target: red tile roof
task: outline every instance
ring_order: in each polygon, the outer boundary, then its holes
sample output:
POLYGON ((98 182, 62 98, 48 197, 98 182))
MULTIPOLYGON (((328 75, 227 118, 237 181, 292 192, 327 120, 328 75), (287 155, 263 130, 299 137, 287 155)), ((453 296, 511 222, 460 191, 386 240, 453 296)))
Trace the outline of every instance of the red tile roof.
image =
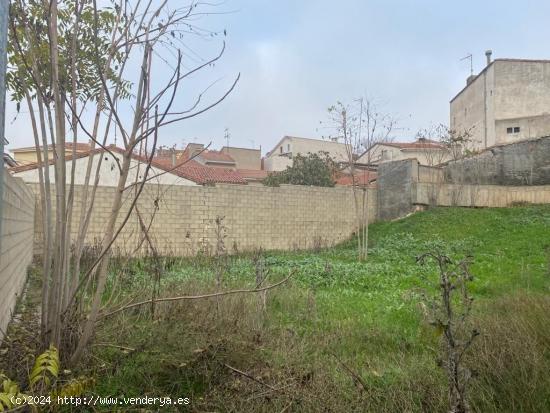
POLYGON ((239 169, 235 171, 246 180, 261 180, 265 179, 268 175, 268 171, 264 170, 239 169))
POLYGON ((245 184, 247 183, 241 175, 236 171, 226 168, 214 168, 203 165, 193 159, 185 161, 177 160, 181 165, 174 168, 169 160, 163 159, 158 159, 152 166, 158 165, 161 168, 167 170, 179 176, 190 180, 199 184, 226 183, 237 184, 245 184))
POLYGON ((215 151, 205 150, 199 154, 200 157, 208 161, 219 162, 224 162, 235 163, 234 159, 228 154, 220 152, 221 151, 215 151))
POLYGON ((221 183, 244 184, 247 183, 239 173, 231 169, 225 168, 214 168, 202 165, 198 162, 194 160, 189 160, 189 161, 176 169, 176 173, 181 176, 200 184, 221 183))

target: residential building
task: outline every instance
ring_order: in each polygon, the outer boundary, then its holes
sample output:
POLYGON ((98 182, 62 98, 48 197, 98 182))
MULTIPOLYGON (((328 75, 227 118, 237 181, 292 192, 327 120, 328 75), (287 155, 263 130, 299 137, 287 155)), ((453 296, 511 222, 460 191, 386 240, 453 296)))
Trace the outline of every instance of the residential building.
MULTIPOLYGON (((36 151, 35 145, 29 147, 25 147, 13 149, 9 150, 12 152, 14 160, 20 165, 32 164, 37 162, 36 151)), ((86 152, 90 150, 90 143, 82 143, 78 142, 80 143, 76 143, 75 150, 77 154, 86 152)), ((73 151, 73 142, 65 142, 65 150, 63 156, 71 156, 73 151)), ((48 147, 48 158, 49 160, 53 159, 54 152, 51 143, 48 147)), ((40 146, 41 156, 43 156, 43 150, 40 146)))
POLYGON ((254 170, 262 170, 261 155, 261 149, 254 149, 223 146, 220 152, 229 155, 235 162, 237 169, 254 170))
POLYGON ((337 162, 344 162, 348 160, 348 156, 345 144, 332 140, 323 140, 288 136, 284 136, 270 152, 268 152, 263 160, 263 169, 270 171, 282 171, 293 164, 292 158, 298 154, 305 156, 309 153, 315 153, 326 152, 331 158, 337 162))
POLYGON ((479 74, 468 78, 466 86, 450 101, 450 127, 457 133, 467 132, 472 136, 469 149, 478 151, 497 145, 513 143, 522 140, 550 135, 550 60, 502 59, 491 60, 491 51, 486 51, 487 65, 479 74))
POLYGON ((382 142, 374 144, 357 159, 357 164, 368 164, 374 166, 386 161, 393 161, 407 159, 417 159, 419 164, 434 166, 450 160, 451 156, 446 146, 438 142, 422 138, 412 142, 382 142))

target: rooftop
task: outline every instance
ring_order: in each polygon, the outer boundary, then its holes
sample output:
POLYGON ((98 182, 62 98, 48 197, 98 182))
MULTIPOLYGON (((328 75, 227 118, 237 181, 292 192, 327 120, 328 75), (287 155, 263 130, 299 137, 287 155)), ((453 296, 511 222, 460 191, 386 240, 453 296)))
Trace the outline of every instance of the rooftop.
POLYGON ((474 75, 468 83, 450 100, 451 103, 460 95, 474 82, 491 67, 497 62, 506 63, 506 62, 511 63, 549 63, 550 65, 550 60, 540 59, 525 59, 503 58, 498 58, 493 60, 487 65, 476 75, 474 75))
POLYGON ((235 160, 228 154, 221 151, 217 151, 213 150, 205 149, 204 145, 200 144, 188 144, 184 151, 178 152, 178 161, 183 161, 192 158, 195 156, 205 160, 205 161, 234 164, 235 160))
POLYGON ((165 169, 179 176, 199 184, 225 183, 238 184, 246 184, 246 181, 238 172, 228 168, 217 168, 205 166, 193 159, 182 160, 178 159, 179 166, 174 167, 166 160, 159 161, 161 168, 165 169))

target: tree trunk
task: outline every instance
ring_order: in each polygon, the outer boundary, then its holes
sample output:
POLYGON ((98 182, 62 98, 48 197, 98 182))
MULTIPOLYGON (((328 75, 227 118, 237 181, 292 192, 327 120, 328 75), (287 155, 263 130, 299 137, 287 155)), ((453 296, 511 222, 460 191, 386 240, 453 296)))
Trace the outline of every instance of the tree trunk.
MULTIPOLYGON (((79 361, 93 333, 95 324, 100 310, 102 296, 104 291, 107 278, 109 260, 111 252, 108 251, 100 261, 97 273, 97 284, 94 295, 90 312, 88 318, 85 323, 84 328, 76 349, 71 358, 70 364, 74 365, 79 361)), ((131 153, 125 152, 122 165, 122 171, 115 194, 111 210, 111 215, 108 221, 105 234, 102 245, 102 251, 109 250, 115 233, 116 222, 122 205, 123 196, 129 170, 131 158, 131 153)))

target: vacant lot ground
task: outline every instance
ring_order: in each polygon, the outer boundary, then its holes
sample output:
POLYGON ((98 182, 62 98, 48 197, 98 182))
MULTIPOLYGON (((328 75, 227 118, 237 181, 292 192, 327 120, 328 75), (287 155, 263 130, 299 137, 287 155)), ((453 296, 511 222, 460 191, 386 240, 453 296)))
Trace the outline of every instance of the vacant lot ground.
MULTIPOLYGON (((296 274, 288 284, 268 293, 266 314, 260 309, 258 293, 158 306, 156 319, 151 322, 149 306, 105 319, 95 343, 109 343, 137 349, 133 351, 100 345, 94 347, 92 374, 98 378, 94 392, 102 394, 190 396, 194 411, 338 411, 446 411, 445 373, 438 366, 440 339, 423 314, 422 293, 435 293, 436 269, 417 266, 415 257, 427 251, 442 250, 457 257, 474 256, 472 292, 475 300, 475 322, 482 333, 468 360, 474 374, 471 393, 472 405, 477 411, 542 411, 550 408, 550 323, 546 314, 550 309, 549 289, 550 207, 521 207, 506 209, 434 209, 397 222, 372 224, 369 261, 357 263, 353 242, 320 252, 265 253, 265 266, 270 269, 269 282, 279 280, 295 268, 296 274), (235 372, 231 367, 253 376, 257 381, 235 372), (367 385, 365 390, 355 374, 367 385)), ((165 259, 161 285, 162 296, 215 291, 216 262, 207 258, 189 260, 165 259)), ((230 257, 223 276, 224 289, 255 285, 255 268, 250 255, 230 257)), ((116 272, 118 281, 115 291, 136 292, 149 286, 152 263, 139 262, 124 265, 116 272)), ((116 302, 123 303, 130 294, 114 295, 116 302)))
MULTIPOLYGON (((102 395, 190 397, 191 405, 182 411, 289 412, 348 412, 447 411, 447 391, 445 373, 439 366, 441 339, 426 318, 423 296, 436 294, 437 274, 434 267, 420 267, 415 258, 424 252, 440 250, 458 258, 473 255, 474 323, 481 333, 466 361, 473 373, 470 396, 472 408, 480 412, 538 412, 550 410, 550 266, 550 207, 518 207, 506 209, 433 209, 398 221, 371 225, 369 260, 358 264, 353 242, 317 252, 265 253, 262 262, 269 271, 268 285, 294 272, 292 280, 267 293, 267 309, 262 311, 260 294, 243 294, 203 300, 190 300, 157 305, 152 320, 150 304, 103 318, 85 368, 79 373, 96 378, 92 393, 102 395)), ((189 295, 216 291, 215 280, 221 264, 224 290, 255 287, 255 267, 253 255, 238 255, 221 262, 205 257, 190 259, 163 258, 159 296, 189 295)), ((104 306, 115 310, 133 298, 149 299, 157 263, 153 260, 117 261, 112 270, 112 282, 104 306)))

